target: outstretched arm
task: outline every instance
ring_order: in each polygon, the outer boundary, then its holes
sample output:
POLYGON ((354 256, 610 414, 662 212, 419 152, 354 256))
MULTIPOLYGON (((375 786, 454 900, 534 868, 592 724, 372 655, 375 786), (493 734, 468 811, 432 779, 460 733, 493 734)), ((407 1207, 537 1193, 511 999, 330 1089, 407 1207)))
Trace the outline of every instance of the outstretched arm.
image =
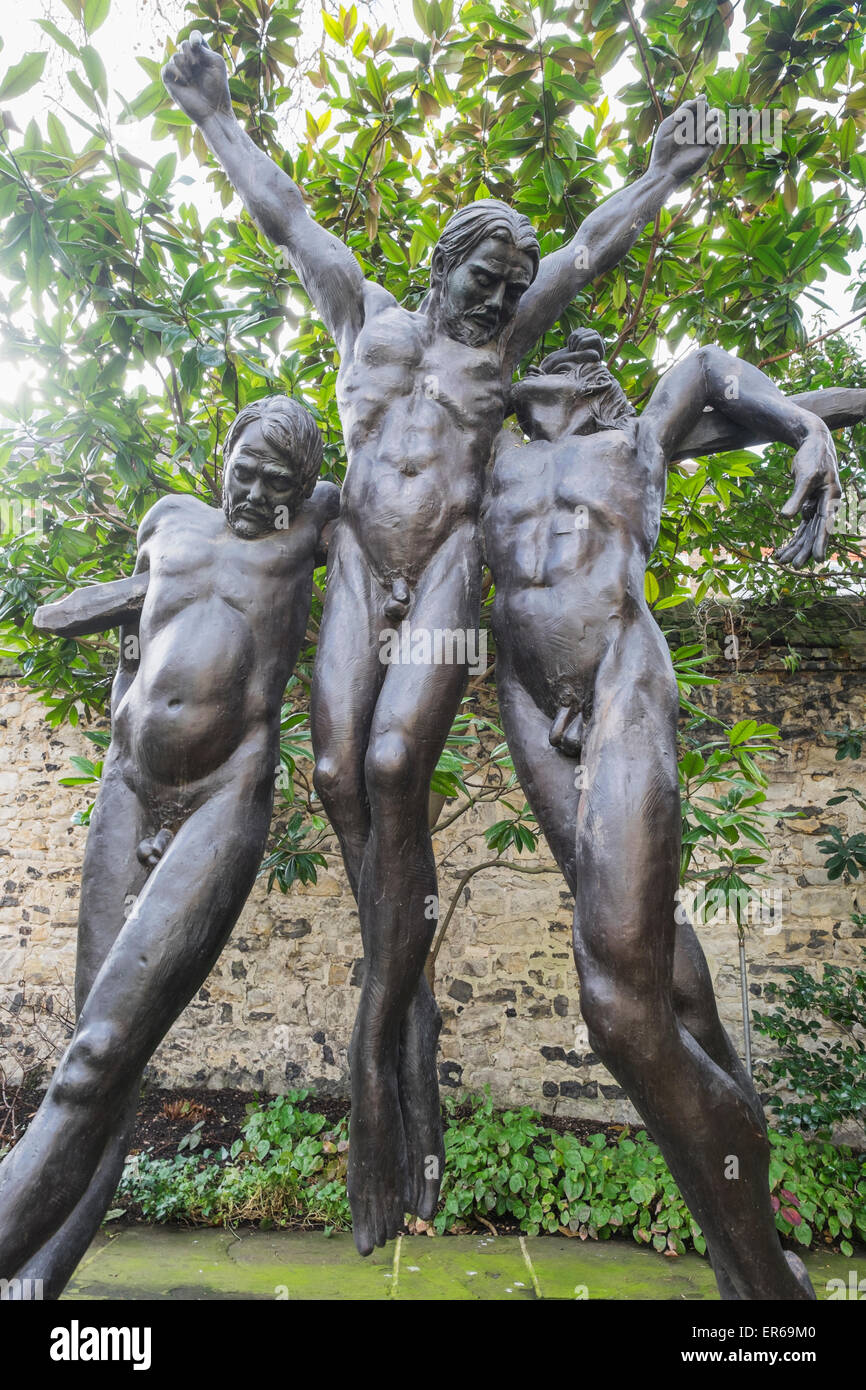
POLYGON ((655 136, 648 171, 635 182, 611 196, 582 223, 571 242, 542 260, 536 279, 520 300, 509 344, 508 353, 512 369, 556 321, 579 290, 618 263, 633 246, 647 222, 652 221, 673 191, 702 167, 714 146, 694 137, 707 131, 705 97, 687 103, 662 122, 655 136))
POLYGON ((662 378, 640 419, 638 430, 638 456, 653 473, 664 469, 708 405, 716 409, 763 440, 786 442, 797 450, 792 465, 794 489, 781 510, 786 518, 802 511, 803 521, 791 541, 777 552, 777 559, 801 568, 811 556, 823 560, 832 526, 835 502, 842 496, 835 450, 830 432, 822 420, 784 396, 761 370, 715 347, 703 347, 662 378))
POLYGON ((342 354, 348 351, 363 322, 365 281, 359 263, 347 246, 309 217, 299 188, 289 176, 254 144, 233 115, 225 59, 210 49, 197 29, 180 46, 163 71, 163 80, 170 95, 198 126, 260 230, 276 245, 285 248, 293 267, 342 354))
MULTIPOLYGON (((671 456, 671 461, 701 457, 706 455, 733 450, 748 449, 767 442, 750 422, 733 422, 730 417, 712 409, 703 412, 687 435, 678 441, 671 456)), ((787 398, 791 403, 820 418, 833 431, 856 424, 866 418, 866 389, 834 387, 797 393, 787 398)))
POLYGON ((137 666, 137 657, 130 659, 123 644, 124 629, 129 629, 129 635, 137 635, 140 620, 150 580, 150 561, 147 545, 166 510, 186 505, 191 499, 165 494, 149 510, 138 527, 136 563, 132 575, 118 580, 84 586, 54 603, 41 606, 34 614, 33 623, 35 630, 65 637, 73 637, 102 632, 117 628, 121 629, 121 669, 131 670, 137 666))
POLYGON ((101 632, 122 626, 135 626, 140 616, 149 581, 149 571, 145 569, 127 578, 89 586, 77 590, 58 601, 38 608, 32 620, 35 630, 65 637, 72 637, 101 632))

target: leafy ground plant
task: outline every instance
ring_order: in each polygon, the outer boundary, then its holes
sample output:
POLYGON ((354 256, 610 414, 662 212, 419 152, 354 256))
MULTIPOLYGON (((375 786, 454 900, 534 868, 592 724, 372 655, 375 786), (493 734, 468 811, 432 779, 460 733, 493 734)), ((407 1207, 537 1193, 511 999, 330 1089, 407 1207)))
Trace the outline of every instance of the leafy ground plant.
MULTIPOLYGON (((824 963, 821 977, 814 976, 803 966, 787 967, 785 984, 766 984, 765 997, 777 1006, 769 1012, 753 1012, 756 1030, 777 1044, 778 1054, 762 1063, 761 1079, 774 1088, 767 1102, 784 1134, 805 1130, 828 1135, 834 1126, 847 1121, 866 1122, 866 947, 862 964, 856 967, 824 963), (827 1036, 828 1023, 838 1036, 827 1036)), ((857 917, 854 922, 866 925, 866 917, 857 917)))
MULTIPOLYGON (((599 1132, 585 1141, 550 1129, 530 1107, 497 1112, 489 1095, 446 1102, 446 1168, 441 1207, 432 1224, 438 1235, 495 1223, 531 1234, 548 1233, 598 1241, 625 1234, 669 1257, 706 1248, 701 1230, 688 1211, 659 1151, 643 1130, 625 1132, 612 1144, 599 1132)), ((350 1215, 345 1190, 348 1120, 328 1130, 326 1118, 310 1107, 311 1093, 296 1090, 264 1106, 251 1106, 241 1136, 230 1148, 157 1160, 140 1153, 127 1162, 114 1215, 129 1207, 151 1222, 182 1221, 213 1226, 242 1220, 271 1225, 323 1224, 326 1229, 349 1229, 350 1215)), ((803 1136, 772 1135, 771 1187, 778 1231, 804 1246, 837 1243, 849 1255, 855 1239, 866 1239, 866 1160, 848 1148, 807 1141, 803 1136)))

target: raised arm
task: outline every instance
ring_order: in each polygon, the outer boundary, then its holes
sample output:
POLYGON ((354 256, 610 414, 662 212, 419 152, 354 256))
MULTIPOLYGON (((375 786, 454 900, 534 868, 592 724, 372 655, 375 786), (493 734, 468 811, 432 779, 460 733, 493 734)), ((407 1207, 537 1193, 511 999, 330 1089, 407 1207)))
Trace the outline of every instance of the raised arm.
POLYGON ((513 368, 555 322, 582 287, 598 278, 622 259, 633 246, 647 222, 652 221, 673 191, 702 167, 714 146, 700 138, 713 124, 706 119, 705 97, 686 103, 660 124, 654 141, 648 171, 637 180, 608 198, 581 224, 571 242, 542 259, 536 279, 520 300, 509 344, 510 363, 513 368))
POLYGON ((782 441, 797 449, 792 466, 794 489, 781 510, 786 518, 802 511, 803 521, 791 541, 777 552, 777 559, 801 568, 811 556, 823 560, 832 526, 835 503, 842 496, 835 450, 830 432, 823 421, 782 394, 761 370, 715 347, 702 347, 661 379, 638 423, 638 457, 651 470, 665 469, 708 405, 716 409, 763 441, 782 441))
POLYGON ((163 71, 163 80, 170 95, 195 122, 260 230, 276 245, 284 248, 307 294, 316 307, 342 355, 348 351, 363 322, 365 282, 359 263, 347 246, 309 217, 299 188, 287 174, 254 144, 233 115, 225 59, 209 48, 199 30, 182 43, 163 71))

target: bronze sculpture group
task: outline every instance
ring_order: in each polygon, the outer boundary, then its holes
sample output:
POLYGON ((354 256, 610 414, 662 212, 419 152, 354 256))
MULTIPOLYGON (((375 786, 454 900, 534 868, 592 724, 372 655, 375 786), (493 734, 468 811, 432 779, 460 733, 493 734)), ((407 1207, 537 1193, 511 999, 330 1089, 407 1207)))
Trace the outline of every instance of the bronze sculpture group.
POLYGON ((494 575, 497 688, 515 768, 575 899, 574 950, 591 1044, 645 1118, 705 1236, 723 1298, 812 1298, 802 1262, 782 1254, 767 1193, 768 1145, 760 1102, 718 1018, 706 963, 692 927, 675 924, 680 824, 676 755, 677 694, 668 651, 644 599, 644 571, 657 537, 668 465, 700 431, 706 406, 761 440, 781 439, 795 448, 795 490, 784 514, 804 517, 785 554, 792 564, 823 557, 839 487, 833 441, 819 417, 783 397, 760 371, 708 347, 665 376, 638 417, 604 365, 599 335, 583 331, 513 385, 514 370, 580 289, 624 256, 672 191, 704 164, 710 146, 676 144, 673 117, 659 127, 647 174, 593 211, 569 245, 542 260, 531 223, 494 199, 470 204, 450 218, 433 255, 429 296, 414 313, 364 277, 351 250, 309 218, 299 188, 251 142, 233 117, 224 61, 193 33, 165 69, 166 87, 202 131, 262 231, 284 249, 341 354, 337 391, 349 468, 343 490, 316 481, 322 448, 313 419, 297 402, 269 396, 238 415, 225 442, 224 512, 185 497, 162 498, 141 524, 136 570, 129 579, 85 589, 39 611, 37 627, 70 635, 119 627, 138 636, 137 660, 122 661, 112 695, 112 741, 88 842, 82 881, 75 1032, 33 1123, 0 1168, 0 1276, 42 1277, 48 1294, 59 1294, 109 1206, 123 1163, 143 1066, 213 966, 242 908, 262 857, 272 805, 281 696, 305 632, 314 566, 328 553, 327 591, 315 665, 311 713, 316 788, 338 837, 360 918, 366 969, 350 1052, 352 1098, 348 1185, 356 1245, 363 1255, 398 1234, 406 1213, 432 1217, 445 1164, 435 1057, 440 1017, 423 969, 435 927, 436 874, 428 825, 428 788, 466 684, 466 662, 383 664, 381 633, 408 618, 417 631, 477 629, 483 553, 494 575), (528 442, 501 428, 513 410, 528 442), (738 1182, 724 1178, 729 1154, 739 1157, 738 1182))

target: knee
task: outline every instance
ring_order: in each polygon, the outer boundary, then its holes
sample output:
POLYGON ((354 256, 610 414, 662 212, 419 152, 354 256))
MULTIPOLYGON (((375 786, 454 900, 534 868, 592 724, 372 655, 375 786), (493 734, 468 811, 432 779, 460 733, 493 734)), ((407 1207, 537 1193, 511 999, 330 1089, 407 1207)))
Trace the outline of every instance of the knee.
POLYGON ((357 795, 357 778, 347 760, 330 753, 324 753, 316 760, 313 776, 314 787, 322 803, 327 806, 357 795))
POLYGON ((413 786, 416 774, 416 768, 409 743, 402 733, 390 732, 372 740, 365 761, 365 779, 369 800, 373 806, 380 798, 385 797, 391 801, 396 796, 409 793, 413 786))
POLYGON ((663 1039, 664 1018, 661 1010, 638 995, 639 985, 635 982, 625 983, 622 976, 616 977, 603 974, 597 970, 581 971, 580 994, 580 1011, 587 1028, 590 1048, 614 1074, 623 1069, 641 1069, 658 1061, 663 1039))
POLYGON ((97 1102, 102 1105, 117 1074, 123 1054, 123 1040, 116 1024, 107 1021, 87 1023, 74 1037, 55 1074, 53 1088, 56 1099, 65 1104, 76 1107, 97 1102))

